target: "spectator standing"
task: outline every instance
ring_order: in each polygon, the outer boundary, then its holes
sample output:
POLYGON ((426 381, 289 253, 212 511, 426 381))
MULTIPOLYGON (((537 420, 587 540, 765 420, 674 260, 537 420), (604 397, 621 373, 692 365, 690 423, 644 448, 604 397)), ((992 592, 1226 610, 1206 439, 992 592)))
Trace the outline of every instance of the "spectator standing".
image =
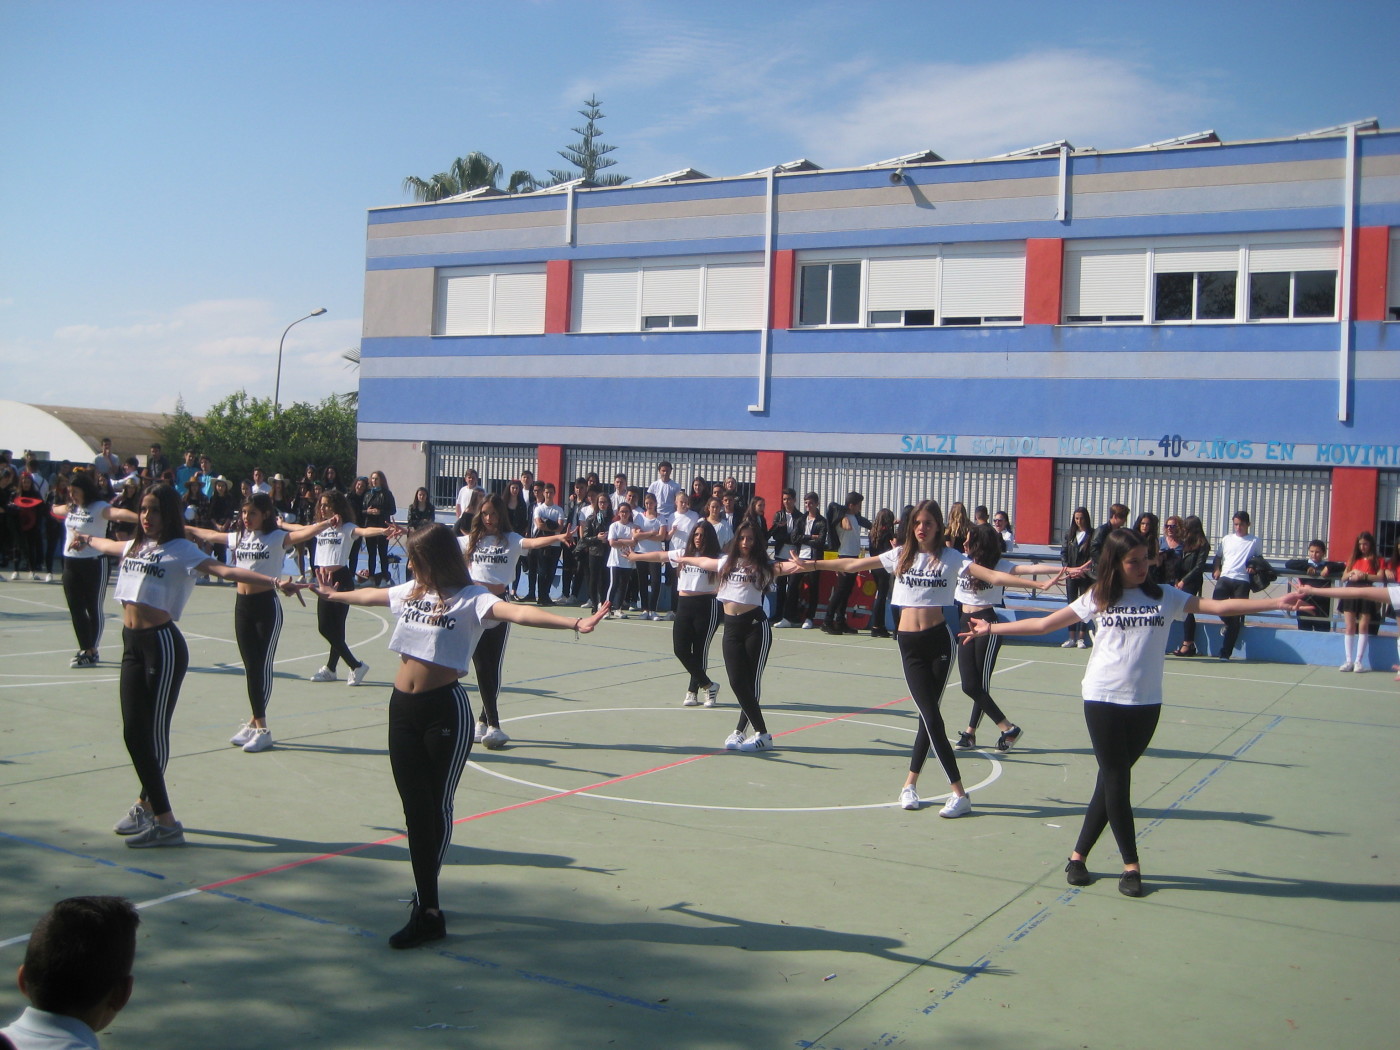
MULTIPOLYGON (((1250 593, 1250 579, 1254 570, 1249 564, 1252 559, 1260 556, 1261 546, 1259 539, 1249 533, 1251 521, 1247 511, 1238 510, 1232 518, 1232 532, 1223 537, 1218 545, 1213 576, 1216 582, 1212 597, 1216 601, 1237 598, 1247 598, 1250 593)), ((1241 614, 1222 618, 1223 626, 1221 648, 1218 659, 1228 662, 1233 652, 1245 618, 1241 614)))
POLYGON ((112 442, 110 437, 103 437, 100 443, 101 449, 94 461, 94 468, 96 472, 110 479, 120 475, 121 467, 121 462, 117 456, 112 450, 112 442))

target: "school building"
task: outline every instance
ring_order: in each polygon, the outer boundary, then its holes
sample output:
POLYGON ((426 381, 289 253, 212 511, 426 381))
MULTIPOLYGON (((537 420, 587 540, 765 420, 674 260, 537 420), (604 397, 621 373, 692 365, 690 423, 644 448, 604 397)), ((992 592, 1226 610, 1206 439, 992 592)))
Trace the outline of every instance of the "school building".
POLYGON ((945 160, 931 150, 835 171, 804 159, 736 176, 714 177, 689 169, 606 189, 579 182, 523 195, 478 191, 445 201, 374 208, 368 218, 359 426, 361 467, 385 470, 398 491, 424 484, 448 505, 466 465, 499 480, 529 467, 556 483, 593 470, 648 484, 661 457, 675 463, 677 481, 733 475, 776 505, 780 488, 816 489, 826 501, 860 489, 868 512, 931 497, 1010 510, 1019 543, 1057 543, 1075 505, 1086 505, 1098 523, 1114 501, 1158 513, 1200 514, 1212 538, 1226 532, 1234 509, 1249 509, 1269 557, 1296 557, 1318 535, 1343 559, 1360 529, 1394 529, 1400 505, 1400 139, 1370 120, 1273 140, 1225 142, 1211 131, 1125 150, 1099 151, 1058 141, 981 160, 945 160))

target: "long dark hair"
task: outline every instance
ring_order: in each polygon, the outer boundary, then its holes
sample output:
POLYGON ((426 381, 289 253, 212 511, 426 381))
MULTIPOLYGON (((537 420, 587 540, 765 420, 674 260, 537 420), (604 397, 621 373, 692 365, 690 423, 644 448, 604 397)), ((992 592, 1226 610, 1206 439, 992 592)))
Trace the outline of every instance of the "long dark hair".
MULTIPOLYGON (((268 494, 262 493, 256 493, 242 503, 242 508, 251 508, 257 511, 260 515, 261 526, 260 533, 266 535, 277 528, 277 521, 276 510, 272 500, 268 494)), ((240 537, 244 531, 240 524, 240 537)))
POLYGON ((1189 515, 1183 521, 1183 527, 1182 546, 1189 551, 1203 550, 1209 555, 1210 543, 1205 533, 1201 519, 1195 515, 1189 515))
POLYGON ((892 540, 895 526, 894 512, 887 508, 881 508, 874 517, 869 532, 869 543, 872 548, 878 542, 886 540, 892 540))
POLYGON ((340 517, 342 523, 357 524, 353 509, 344 492, 338 489, 326 488, 322 493, 315 512, 316 520, 322 520, 319 516, 319 502, 325 502, 329 504, 331 513, 340 517))
POLYGON ((136 550, 150 538, 161 544, 184 537, 185 524, 180 499, 171 485, 163 482, 152 486, 145 492, 140 494, 136 504, 137 520, 134 526, 133 542, 127 550, 136 550), (141 501, 149 496, 156 499, 161 520, 161 531, 158 536, 149 537, 145 534, 139 511, 141 501))
POLYGON ((945 547, 945 524, 941 508, 937 500, 923 500, 909 511, 904 520, 903 539, 900 557, 895 570, 895 575, 903 575, 909 571, 919 553, 928 553, 937 558, 945 547), (915 534, 915 524, 918 517, 926 511, 934 521, 930 540, 931 550, 925 552, 920 549, 915 534))
POLYGON ((498 494, 493 493, 485 497, 475 511, 470 528, 467 534, 468 538, 466 557, 470 558, 480 542, 486 536, 483 510, 489 505, 495 510, 496 522, 496 534, 504 538, 511 533, 511 522, 503 498, 498 494))
POLYGON ((436 594, 441 605, 444 598, 459 591, 471 583, 466 562, 451 530, 444 525, 435 523, 411 533, 406 544, 406 555, 414 574, 414 587, 408 596, 410 600, 420 599, 427 594, 436 594))
POLYGON ((1379 556, 1376 547, 1374 535, 1367 530, 1359 533, 1355 540, 1352 555, 1346 566, 1346 571, 1351 571, 1356 562, 1363 557, 1368 557, 1374 562, 1379 562, 1379 556), (1369 555, 1362 552, 1362 541, 1369 543, 1370 549, 1369 555))
POLYGON ((70 489, 81 493, 83 497, 81 506, 86 506, 99 500, 98 487, 94 478, 85 471, 79 471, 74 473, 69 483, 70 489))
POLYGON ((1067 531, 1070 536, 1074 536, 1079 530, 1076 520, 1078 516, 1082 515, 1085 523, 1084 530, 1092 535, 1094 528, 1091 515, 1086 506, 1080 506, 1073 510, 1067 531))
MULTIPOLYGON (((1140 533, 1126 528, 1118 528, 1111 531, 1105 539, 1096 572, 1096 580, 1092 591, 1095 604, 1101 612, 1111 607, 1122 597, 1125 589, 1123 582, 1122 561, 1134 548, 1147 547, 1140 533)), ((1156 599, 1162 596, 1161 586, 1148 578, 1140 585, 1140 589, 1150 597, 1156 599)), ((1149 551, 1155 557, 1155 551, 1149 551)))
POLYGON ((966 553, 975 563, 989 569, 994 569, 1004 553, 1004 542, 998 531, 993 526, 984 523, 971 527, 966 545, 966 553))
POLYGON ((744 520, 736 527, 733 537, 726 552, 731 570, 734 566, 742 565, 751 570, 754 577, 754 584, 762 591, 766 591, 773 581, 775 574, 773 564, 767 552, 766 534, 753 520, 744 520), (747 533, 751 538, 748 554, 741 553, 741 538, 747 533))
POLYGON ((713 527, 708 521, 701 519, 692 530, 683 553, 686 556, 693 556, 715 558, 721 554, 721 547, 713 527))

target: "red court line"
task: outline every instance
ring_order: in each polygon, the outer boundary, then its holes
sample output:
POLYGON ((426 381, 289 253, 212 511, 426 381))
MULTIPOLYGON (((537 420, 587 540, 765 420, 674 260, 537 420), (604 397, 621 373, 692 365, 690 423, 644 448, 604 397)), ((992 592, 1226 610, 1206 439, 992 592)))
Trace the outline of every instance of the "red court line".
MULTIPOLYGON (((632 773, 611 778, 589 785, 527 800, 456 819, 453 826, 585 793, 727 753, 723 751, 713 751, 632 773)), ((401 833, 378 840, 360 844, 337 851, 329 852, 197 887, 200 891, 208 891, 334 858, 346 856, 378 846, 406 839, 407 835, 401 833)), ((801 726, 772 735, 784 736, 831 724, 860 715, 871 713, 902 703, 910 698, 906 696, 879 705, 801 726)))

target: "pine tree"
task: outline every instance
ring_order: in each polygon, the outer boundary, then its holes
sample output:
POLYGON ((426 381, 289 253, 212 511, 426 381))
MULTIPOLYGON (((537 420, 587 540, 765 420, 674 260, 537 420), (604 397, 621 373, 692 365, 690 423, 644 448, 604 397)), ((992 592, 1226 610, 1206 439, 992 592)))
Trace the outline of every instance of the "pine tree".
POLYGON ((598 185, 607 186, 619 185, 628 181, 628 176, 613 173, 599 174, 605 169, 616 165, 616 161, 607 156, 618 147, 600 142, 601 132, 597 124, 605 115, 601 109, 601 102, 595 97, 590 97, 578 113, 586 118, 584 126, 571 129, 581 137, 579 141, 558 151, 559 155, 576 167, 578 172, 562 169, 549 169, 555 185, 581 178, 598 185))

